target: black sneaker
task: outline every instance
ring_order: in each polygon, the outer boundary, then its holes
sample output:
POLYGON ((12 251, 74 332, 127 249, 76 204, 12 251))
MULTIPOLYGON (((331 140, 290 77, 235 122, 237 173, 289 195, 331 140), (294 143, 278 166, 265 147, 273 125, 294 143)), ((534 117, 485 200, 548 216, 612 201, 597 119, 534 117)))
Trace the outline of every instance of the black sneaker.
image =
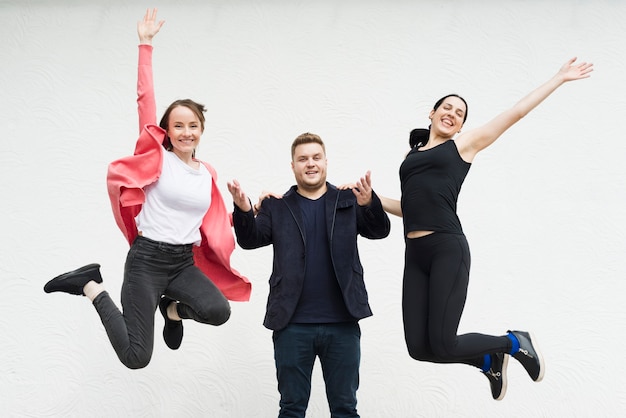
POLYGON ((178 321, 169 319, 167 313, 167 308, 174 300, 167 297, 168 296, 163 296, 159 304, 159 308, 164 318, 165 323, 163 330, 163 337, 166 344, 170 349, 175 350, 179 348, 181 344, 183 336, 183 329, 182 320, 178 321))
POLYGON ((519 361, 526 370, 531 378, 536 382, 542 381, 545 370, 545 365, 541 354, 538 349, 531 333, 522 331, 507 331, 517 338, 520 347, 517 353, 512 354, 513 357, 519 361))
POLYGON ((83 290, 84 286, 90 281, 102 283, 102 278, 99 269, 101 265, 94 263, 79 268, 73 271, 62 274, 49 281, 44 287, 44 292, 49 293, 58 291, 76 295, 84 295, 83 290))
POLYGON ((506 371, 508 363, 508 355, 501 353, 491 354, 491 366, 488 371, 482 373, 489 379, 492 395, 495 400, 502 400, 506 394, 507 386, 507 376, 506 371))

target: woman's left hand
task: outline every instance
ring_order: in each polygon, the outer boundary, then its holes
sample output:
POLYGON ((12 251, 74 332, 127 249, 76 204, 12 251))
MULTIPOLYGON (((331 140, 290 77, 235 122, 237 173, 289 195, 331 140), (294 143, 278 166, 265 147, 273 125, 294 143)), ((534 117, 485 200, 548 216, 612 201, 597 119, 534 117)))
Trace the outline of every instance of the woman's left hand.
POLYGON ((593 64, 591 63, 583 62, 578 64, 574 64, 577 59, 578 58, 574 57, 569 60, 560 68, 559 73, 563 79, 564 82, 587 78, 590 77, 590 74, 593 70, 593 64))

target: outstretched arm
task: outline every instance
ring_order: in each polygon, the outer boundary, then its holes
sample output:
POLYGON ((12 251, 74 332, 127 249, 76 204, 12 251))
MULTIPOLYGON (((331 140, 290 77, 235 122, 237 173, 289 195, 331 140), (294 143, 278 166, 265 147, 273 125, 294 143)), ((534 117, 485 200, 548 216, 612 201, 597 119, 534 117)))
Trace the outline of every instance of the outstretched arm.
POLYGON ((402 218, 401 202, 398 200, 385 197, 380 195, 378 196, 381 201, 383 209, 388 213, 402 218))
POLYGON ((523 98, 512 107, 499 115, 483 126, 466 132, 460 135, 455 141, 460 154, 465 161, 471 162, 477 153, 492 144, 509 128, 525 116, 564 83, 570 81, 588 78, 593 70, 593 64, 584 62, 575 65, 576 56, 566 62, 553 77, 523 98))
POLYGON ((152 10, 148 9, 145 14, 143 19, 137 23, 137 30, 139 38, 139 57, 138 68, 137 91, 137 99, 139 122, 139 133, 148 124, 156 124, 156 105, 154 92, 152 66, 152 39, 157 34, 165 22, 162 20, 157 22, 156 18, 157 14, 157 9, 152 10))

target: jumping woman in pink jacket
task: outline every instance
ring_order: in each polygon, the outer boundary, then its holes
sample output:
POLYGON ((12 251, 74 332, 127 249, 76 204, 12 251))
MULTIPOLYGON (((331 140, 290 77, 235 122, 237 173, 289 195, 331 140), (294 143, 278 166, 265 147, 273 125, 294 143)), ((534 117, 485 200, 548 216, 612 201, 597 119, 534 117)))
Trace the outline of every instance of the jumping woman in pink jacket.
POLYGON ((156 21, 157 9, 148 10, 137 26, 140 41, 137 91, 140 134, 134 154, 111 163, 108 171, 107 184, 115 220, 131 246, 126 261, 121 296, 123 312, 118 309, 103 286, 98 264, 91 264, 53 278, 43 288, 48 293, 57 291, 89 297, 96 309, 121 363, 132 369, 144 368, 151 359, 154 337, 154 314, 158 306, 164 318, 163 336, 168 347, 174 350, 180 346, 183 335, 182 318, 213 325, 222 325, 230 316, 229 300, 244 301, 250 299, 250 282, 230 266, 230 256, 234 248, 232 222, 216 183, 216 172, 212 166, 195 158, 195 152, 204 130, 204 106, 189 99, 177 100, 167 108, 157 127, 152 72, 152 39, 160 30, 165 21, 156 21))

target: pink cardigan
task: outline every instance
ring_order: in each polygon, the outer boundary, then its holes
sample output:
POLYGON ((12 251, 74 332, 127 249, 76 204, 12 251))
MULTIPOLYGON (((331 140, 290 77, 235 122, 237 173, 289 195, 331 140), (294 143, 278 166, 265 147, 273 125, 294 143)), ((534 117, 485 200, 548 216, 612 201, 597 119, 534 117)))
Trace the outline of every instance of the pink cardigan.
MULTIPOLYGON (((107 186, 115 221, 128 241, 131 245, 138 234, 135 219, 145 201, 144 187, 157 181, 160 176, 164 152, 168 152, 162 145, 166 135, 165 131, 156 125, 156 107, 152 75, 152 47, 148 45, 140 45, 137 89, 140 132, 133 155, 112 162, 108 167, 107 186)), ((202 238, 201 245, 193 247, 195 263, 223 293, 231 301, 246 301, 250 299, 251 287, 250 281, 230 266, 230 257, 235 247, 235 243, 232 228, 232 215, 227 212, 224 201, 216 183, 217 175, 215 170, 209 163, 203 162, 213 177, 210 207, 203 219, 200 229, 202 238)))

